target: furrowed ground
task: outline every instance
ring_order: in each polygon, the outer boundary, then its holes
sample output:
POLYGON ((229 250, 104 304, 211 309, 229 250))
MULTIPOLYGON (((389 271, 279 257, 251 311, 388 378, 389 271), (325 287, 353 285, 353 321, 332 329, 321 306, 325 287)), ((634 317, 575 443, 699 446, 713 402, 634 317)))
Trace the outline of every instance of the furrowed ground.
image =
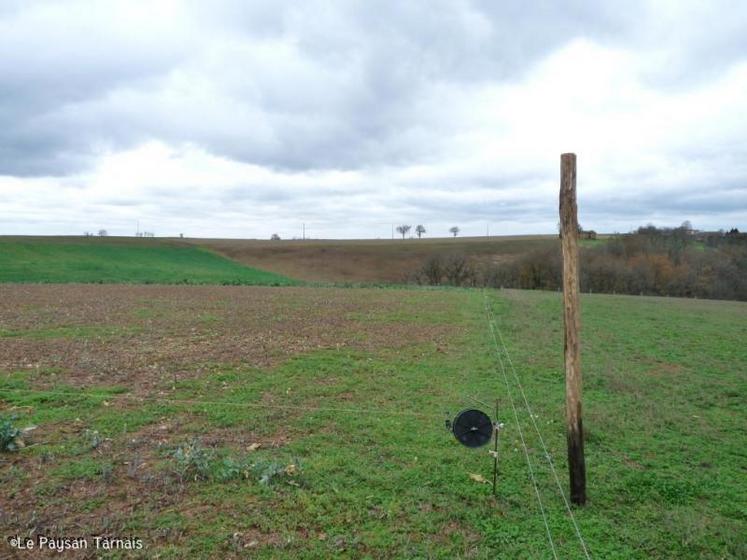
POLYGON ((557 236, 547 235, 470 237, 379 240, 289 240, 275 241, 232 239, 194 239, 189 241, 197 246, 207 248, 243 264, 308 281, 363 283, 408 283, 429 257, 456 254, 463 255, 474 263, 494 265, 498 263, 508 262, 535 249, 551 247, 557 243, 557 236))
MULTIPOLYGON (((552 557, 485 313, 486 300, 566 487, 561 307, 559 294, 513 291, 298 288, 224 286, 42 285, 0 285, 0 415, 14 415, 16 427, 37 425, 20 451, 0 453, 0 526, 6 534, 89 535, 136 535, 144 540, 147 557, 368 558, 546 558, 552 557), (486 451, 462 448, 444 428, 445 413, 476 404, 471 398, 500 403, 501 436, 498 499, 470 473, 490 479, 491 461, 486 451)), ((598 558, 742 558, 747 556, 746 422, 747 366, 747 303, 595 295, 583 297, 583 367, 589 504, 575 513, 592 555, 598 558)), ((579 558, 582 553, 525 408, 517 401, 517 410, 559 558, 579 558)), ((515 399, 519 388, 509 368, 507 379, 515 399)), ((3 541, 0 557, 11 554, 3 541)))

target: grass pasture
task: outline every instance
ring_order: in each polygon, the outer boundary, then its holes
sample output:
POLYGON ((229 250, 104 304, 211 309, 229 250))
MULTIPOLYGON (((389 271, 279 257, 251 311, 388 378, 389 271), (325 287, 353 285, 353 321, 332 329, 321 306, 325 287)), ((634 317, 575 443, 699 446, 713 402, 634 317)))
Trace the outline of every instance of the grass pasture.
MULTIPOLYGON (((147 557, 366 558, 552 558, 485 314, 483 293, 475 290, 287 288, 225 286, 43 285, 0 285, 0 412, 20 426, 37 425, 23 450, 0 454, 0 524, 8 534, 132 534, 144 539, 147 557), (499 401, 501 422, 499 498, 494 501, 488 485, 470 479, 470 473, 491 477, 488 452, 463 449, 444 428, 445 412, 476 405, 474 400, 499 401)), ((747 490, 746 485, 747 305, 742 303, 586 294, 583 298, 586 454, 590 501, 575 514, 594 558, 744 558, 747 554, 747 490)), ((558 293, 489 291, 486 299, 565 486, 561 307, 558 293)), ((517 401, 517 410, 559 558, 580 558, 582 553, 524 407, 517 401)), ((508 386, 516 399, 519 385, 508 368, 508 386)))
POLYGON ((153 239, 122 238, 44 237, 0 237, 0 282, 69 283, 76 282, 95 283, 200 284, 283 285, 293 282, 282 275, 250 268, 225 258, 206 249, 183 243, 153 239))

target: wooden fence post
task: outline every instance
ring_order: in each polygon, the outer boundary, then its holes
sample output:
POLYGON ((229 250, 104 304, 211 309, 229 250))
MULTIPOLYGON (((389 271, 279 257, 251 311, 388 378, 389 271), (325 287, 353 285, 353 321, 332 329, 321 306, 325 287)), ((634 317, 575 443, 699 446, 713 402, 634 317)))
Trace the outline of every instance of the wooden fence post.
POLYGON ((580 342, 579 338, 580 322, 578 258, 578 228, 576 190, 576 155, 572 153, 561 154, 561 179, 559 205, 563 262, 563 295, 565 338, 564 348, 566 391, 567 442, 571 500, 574 504, 583 505, 586 501, 586 482, 582 416, 582 383, 580 365, 580 342))

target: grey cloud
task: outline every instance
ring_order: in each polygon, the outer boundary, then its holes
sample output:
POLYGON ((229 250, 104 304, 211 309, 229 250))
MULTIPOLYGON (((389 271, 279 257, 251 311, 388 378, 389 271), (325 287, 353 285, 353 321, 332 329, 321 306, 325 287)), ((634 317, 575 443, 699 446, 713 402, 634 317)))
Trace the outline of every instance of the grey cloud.
MULTIPOLYGON (((70 110, 78 106, 84 108, 116 88, 144 86, 148 78, 162 74, 174 66, 183 54, 178 42, 157 34, 145 37, 136 29, 121 28, 114 12, 97 17, 93 8, 86 10, 81 4, 41 3, 23 3, 21 7, 0 13, 0 147, 0 174, 21 176, 40 175, 63 175, 79 169, 90 163, 94 144, 111 140, 103 129, 77 120, 70 110)), ((122 115, 111 115, 114 120, 122 115)))
POLYGON ((231 204, 244 202, 261 203, 266 203, 289 202, 301 194, 290 189, 285 189, 274 187, 260 187, 253 185, 244 186, 232 187, 220 190, 219 199, 226 204, 231 204))
POLYGON ((84 166, 100 145, 123 149, 151 137, 171 143, 192 142, 216 154, 277 169, 360 168, 383 165, 402 165, 437 154, 440 130, 434 128, 434 107, 423 104, 439 84, 515 80, 538 59, 579 34, 612 38, 630 26, 626 18, 612 15, 611 9, 578 3, 568 8, 546 3, 504 2, 442 2, 339 3, 315 2, 282 6, 268 2, 222 2, 195 8, 174 22, 158 22, 144 32, 116 19, 116 10, 90 15, 82 3, 69 14, 53 2, 3 13, 2 30, 14 30, 0 38, 0 100, 0 143, 10 147, 0 154, 0 175, 62 175, 84 166))
MULTIPOLYGON (((458 92, 485 85, 520 85, 540 61, 577 38, 651 57, 642 77, 663 94, 714 79, 747 55, 746 9, 739 3, 677 4, 669 15, 657 2, 634 1, 621 10, 619 2, 536 2, 479 0, 391 2, 313 1, 283 4, 267 1, 218 0, 208 3, 184 2, 176 14, 143 13, 130 18, 128 3, 48 2, 8 2, 0 5, 0 177, 76 176, 98 163, 102 153, 135 147, 152 139, 176 148, 187 145, 233 160, 289 173, 348 168, 367 176, 362 185, 305 187, 217 182, 211 194, 201 185, 182 185, 179 200, 174 200, 175 187, 152 186, 138 202, 119 195, 99 202, 134 213, 138 206, 207 220, 211 212, 264 211, 283 220, 296 216, 333 221, 362 208, 376 216, 483 221, 530 219, 555 223, 555 196, 540 200, 537 193, 556 180, 556 162, 528 171, 518 166, 501 169, 489 162, 439 167, 451 154, 452 136, 464 132, 449 114, 458 92), (432 166, 433 173, 400 177, 397 172, 414 164, 432 166), (465 193, 462 199, 447 196, 450 189, 465 193)), ((683 140, 677 149, 659 155, 668 161, 696 163, 711 173, 672 178, 642 165, 625 177, 609 177, 605 193, 584 198, 584 214, 594 221, 613 215, 642 219, 653 212, 685 213, 697 210, 714 214, 745 207, 743 126, 716 135, 705 149, 683 140), (609 195, 618 184, 631 190, 630 196, 609 195)), ((459 107, 458 115, 470 115, 470 107, 459 107)))
POLYGON ((660 63, 650 68, 644 76, 647 82, 655 87, 666 89, 681 89, 713 79, 729 67, 737 63, 747 61, 747 14, 744 3, 737 0, 716 0, 707 2, 678 2, 669 6, 651 1, 641 15, 641 24, 631 28, 631 40, 640 50, 647 50, 659 55, 660 63))
POLYGON ((646 216, 657 215, 671 216, 681 221, 695 215, 710 215, 716 217, 734 212, 743 212, 747 195, 747 182, 740 188, 728 188, 724 189, 717 185, 704 185, 700 188, 688 191, 652 191, 632 193, 627 196, 586 197, 583 201, 583 214, 598 222, 604 221, 610 216, 633 219, 638 218, 640 222, 646 221, 646 216))

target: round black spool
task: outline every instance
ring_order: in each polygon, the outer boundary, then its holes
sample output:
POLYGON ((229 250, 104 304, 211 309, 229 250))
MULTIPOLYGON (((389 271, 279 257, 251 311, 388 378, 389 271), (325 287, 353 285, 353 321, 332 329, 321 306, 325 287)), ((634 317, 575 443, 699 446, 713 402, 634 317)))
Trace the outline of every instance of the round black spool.
POLYGON ((483 446, 490 442, 493 434, 493 425, 489 416, 480 410, 474 409, 466 409, 458 414, 454 420, 452 426, 452 431, 457 440, 462 444, 471 448, 475 448, 483 446))

